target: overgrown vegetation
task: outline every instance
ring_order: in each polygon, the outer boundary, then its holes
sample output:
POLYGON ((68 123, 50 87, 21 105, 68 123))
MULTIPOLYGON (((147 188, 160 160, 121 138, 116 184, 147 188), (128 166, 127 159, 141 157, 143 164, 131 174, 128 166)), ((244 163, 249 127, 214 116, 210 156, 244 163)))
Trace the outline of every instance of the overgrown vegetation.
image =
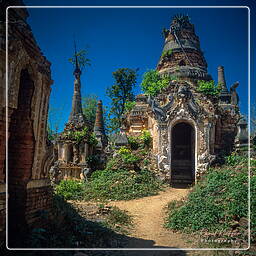
POLYGON ((213 80, 207 81, 202 80, 198 80, 197 83, 198 84, 197 91, 202 93, 206 95, 210 95, 215 96, 219 95, 219 94, 221 90, 219 86, 216 86, 213 80))
POLYGON ((111 100, 111 107, 109 112, 109 116, 110 120, 108 126, 111 132, 116 131, 121 127, 123 114, 125 113, 127 106, 128 102, 133 102, 135 97, 133 91, 134 88, 136 84, 137 76, 137 70, 135 70, 127 68, 121 68, 114 72, 113 71, 113 76, 115 81, 113 85, 107 89, 107 95, 111 100))
POLYGON ((161 56, 162 58, 169 57, 172 53, 173 52, 172 49, 168 49, 170 50, 163 51, 162 55, 161 56))
POLYGON ((143 81, 142 79, 141 87, 143 92, 148 95, 155 96, 164 88, 168 87, 170 85, 170 81, 176 79, 173 77, 174 78, 168 77, 161 77, 158 71, 154 70, 150 70, 146 72, 145 72, 143 76, 143 81))
POLYGON ((122 147, 115 152, 112 158, 109 159, 104 170, 100 170, 94 171, 88 181, 89 182, 84 183, 77 181, 62 181, 56 188, 56 193, 63 196, 65 199, 102 200, 127 200, 156 194, 163 188, 163 183, 158 180, 151 171, 147 170, 149 162, 148 158, 149 154, 147 149, 151 143, 151 137, 148 131, 144 131, 138 140, 141 143, 136 150, 131 145, 132 148, 122 147))
POLYGON ((84 182, 80 181, 72 180, 63 180, 56 186, 55 190, 56 194, 63 197, 66 200, 73 200, 82 199, 84 193, 83 192, 85 186, 84 182))
MULTIPOLYGON (((85 194, 84 199, 89 200, 94 199, 107 200, 105 199, 118 200, 128 200, 156 194, 160 190, 162 186, 161 182, 157 180, 151 172, 145 169, 139 171, 129 170, 131 171, 120 169, 115 171, 106 169, 102 171, 97 171, 92 174, 90 181, 87 185, 85 189, 85 194)), ((137 159, 129 159, 129 161, 137 161, 137 159)))
POLYGON ((137 150, 139 148, 148 148, 150 147, 152 142, 152 138, 149 131, 147 130, 143 130, 141 135, 139 136, 128 136, 128 141, 132 150, 137 150))
POLYGON ((76 62, 81 70, 82 70, 87 66, 91 66, 91 60, 87 58, 88 52, 88 51, 84 49, 77 52, 70 58, 68 60, 75 68, 76 64, 76 62))
POLYGON ((134 101, 129 101, 125 102, 125 104, 124 109, 125 107, 124 113, 127 113, 131 111, 136 104, 136 102, 134 101))
MULTIPOLYGON (((166 222, 166 226, 172 229, 190 233, 193 232, 201 236, 214 236, 214 232, 230 240, 238 239, 242 243, 246 244, 247 234, 248 208, 248 175, 247 158, 234 154, 226 158, 226 165, 220 168, 210 169, 207 175, 197 184, 196 184, 186 200, 180 201, 175 201, 169 204, 169 214, 166 222)), ((251 192, 252 214, 251 219, 252 241, 256 242, 256 216, 255 212, 256 206, 256 182, 255 169, 256 161, 252 159, 253 172, 254 176, 251 177, 251 192)), ((226 246, 230 246, 230 243, 226 246)))

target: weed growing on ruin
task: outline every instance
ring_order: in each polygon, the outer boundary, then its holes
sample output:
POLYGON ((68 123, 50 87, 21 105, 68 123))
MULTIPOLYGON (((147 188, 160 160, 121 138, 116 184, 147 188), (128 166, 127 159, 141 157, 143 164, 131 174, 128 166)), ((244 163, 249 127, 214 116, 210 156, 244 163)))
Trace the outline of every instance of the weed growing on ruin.
POLYGON ((169 77, 161 77, 159 72, 155 70, 150 70, 146 72, 145 72, 143 76, 143 81, 142 79, 141 87, 143 91, 146 95, 156 96, 161 90, 169 86, 172 79, 169 77))
POLYGON ((197 82, 198 84, 197 91, 202 93, 206 95, 216 96, 219 95, 219 94, 221 90, 219 86, 215 86, 215 84, 213 80, 207 81, 202 80, 198 80, 197 82))
POLYGON ((151 147, 152 142, 152 138, 149 131, 147 130, 143 130, 140 136, 128 136, 128 141, 131 149, 134 150, 146 148, 147 149, 151 147))
POLYGON ((173 52, 172 49, 168 49, 170 50, 163 51, 162 55, 160 56, 163 58, 171 56, 172 52, 173 52))

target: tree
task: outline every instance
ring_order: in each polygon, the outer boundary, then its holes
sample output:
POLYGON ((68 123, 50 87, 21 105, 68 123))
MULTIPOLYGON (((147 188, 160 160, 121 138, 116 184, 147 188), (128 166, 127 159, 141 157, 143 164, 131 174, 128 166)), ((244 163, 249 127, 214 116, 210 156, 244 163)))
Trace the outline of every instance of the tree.
POLYGON ((90 122, 89 123, 93 125, 95 121, 96 113, 97 106, 98 96, 94 94, 91 94, 82 98, 82 107, 83 113, 85 117, 86 120, 90 122))
POLYGON ((135 70, 127 68, 121 68, 112 73, 115 80, 115 82, 112 86, 107 89, 107 96, 110 97, 111 101, 111 106, 109 114, 110 119, 109 123, 109 127, 111 131, 115 131, 119 129, 121 127, 122 121, 122 117, 125 112, 126 108, 125 107, 127 103, 127 102, 131 102, 134 101, 135 96, 134 95, 133 90, 136 84, 137 76, 137 69, 135 70))
POLYGON ((81 70, 81 71, 87 66, 91 66, 90 59, 87 58, 88 52, 86 50, 82 50, 78 52, 73 55, 74 56, 70 58, 67 60, 73 64, 73 66, 76 66, 76 60, 77 58, 78 65, 81 70))
MULTIPOLYGON (((99 99, 100 98, 96 95, 94 94, 90 94, 82 98, 82 108, 85 118, 92 126, 93 128, 95 121, 96 117, 97 103, 99 99)), ((103 104, 103 119, 106 133, 107 131, 107 110, 106 108, 103 104)))

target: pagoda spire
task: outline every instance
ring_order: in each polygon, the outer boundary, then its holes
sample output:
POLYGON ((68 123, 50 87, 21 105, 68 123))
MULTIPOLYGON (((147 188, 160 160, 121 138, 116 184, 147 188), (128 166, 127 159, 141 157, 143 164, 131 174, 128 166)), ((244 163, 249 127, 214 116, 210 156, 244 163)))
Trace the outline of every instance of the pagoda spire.
POLYGON ((75 69, 73 73, 74 77, 75 75, 74 87, 74 91, 72 101, 72 109, 69 118, 69 122, 74 121, 76 121, 82 118, 83 119, 84 119, 82 110, 81 95, 81 80, 80 82, 81 73, 82 73, 79 66, 79 62, 78 60, 76 47, 76 43, 74 40, 74 45, 75 55, 74 53, 75 59, 75 69))
POLYGON ((221 89, 219 97, 221 103, 230 104, 231 102, 231 95, 228 90, 226 83, 224 71, 224 67, 222 66, 218 66, 218 85, 220 88, 221 89))
POLYGON ((100 149, 104 148, 106 146, 107 142, 107 140, 104 127, 103 109, 102 105, 102 101, 100 99, 97 104, 96 116, 95 120, 94 129, 94 133, 98 141, 98 143, 97 148, 100 149))

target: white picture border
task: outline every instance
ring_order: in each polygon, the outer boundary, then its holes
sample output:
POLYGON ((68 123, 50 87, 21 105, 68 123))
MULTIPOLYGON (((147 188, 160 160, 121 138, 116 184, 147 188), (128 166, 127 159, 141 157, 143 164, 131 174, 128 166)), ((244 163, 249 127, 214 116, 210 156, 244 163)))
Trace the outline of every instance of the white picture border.
POLYGON ((116 8, 116 9, 121 8, 157 8, 155 9, 164 8, 178 8, 182 9, 189 8, 239 8, 246 8, 248 11, 248 123, 250 123, 250 58, 250 18, 250 8, 247 6, 9 6, 6 10, 6 245, 7 249, 12 250, 36 250, 69 250, 73 251, 80 250, 91 250, 100 251, 107 250, 120 251, 118 250, 127 251, 135 250, 164 251, 194 251, 199 250, 216 251, 220 250, 227 251, 244 251, 250 249, 250 236, 251 232, 250 227, 251 206, 250 197, 251 190, 250 189, 250 137, 251 133, 250 129, 250 125, 248 125, 248 135, 249 139, 248 156, 248 248, 153 248, 155 247, 149 248, 9 248, 8 245, 8 142, 8 78, 8 10, 12 8, 23 8, 27 9, 32 8, 82 8, 92 8, 96 9, 105 8, 109 9, 116 8))

